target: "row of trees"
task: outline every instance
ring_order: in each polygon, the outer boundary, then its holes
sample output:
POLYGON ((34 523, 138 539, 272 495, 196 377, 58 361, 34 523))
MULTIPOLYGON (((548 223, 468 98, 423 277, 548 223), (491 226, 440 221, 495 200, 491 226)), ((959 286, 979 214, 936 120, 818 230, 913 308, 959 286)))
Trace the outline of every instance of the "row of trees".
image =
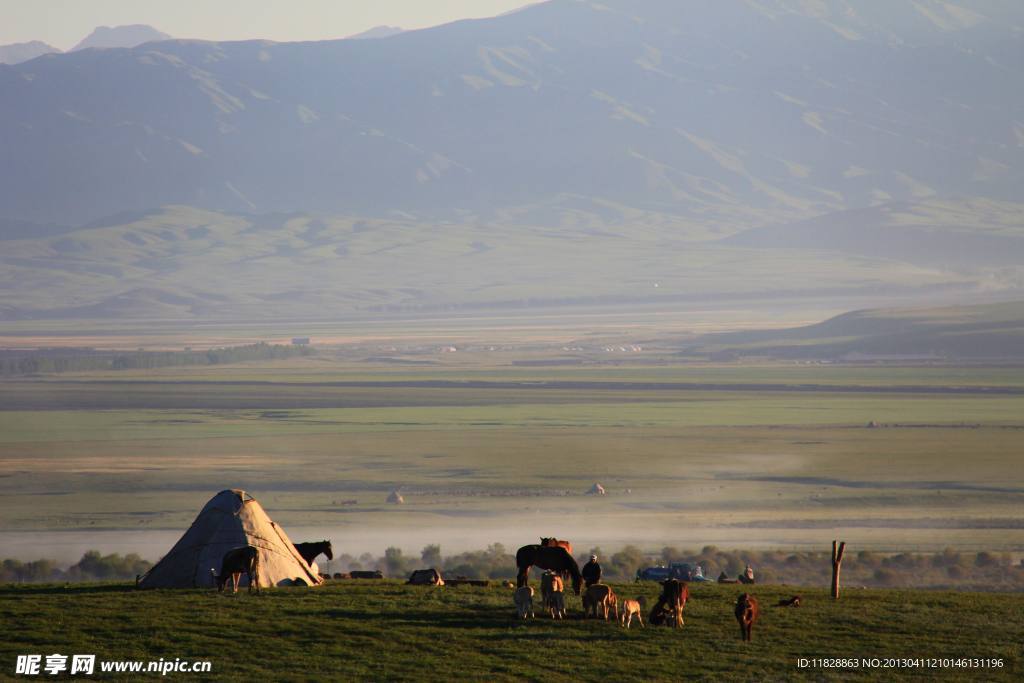
POLYGON ((311 355, 315 352, 310 346, 257 343, 249 345, 212 349, 204 351, 149 351, 119 352, 78 349, 61 350, 53 349, 23 352, 10 352, 0 355, 0 376, 9 376, 78 371, 145 369, 192 365, 213 365, 251 361, 283 359, 311 355))
POLYGON ((130 579, 149 570, 152 564, 133 553, 122 556, 118 554, 103 555, 95 550, 86 552, 78 562, 63 570, 56 561, 45 559, 27 562, 11 559, 4 559, 0 565, 0 582, 9 583, 36 582, 75 582, 105 580, 121 580, 130 579))
MULTIPOLYGON (((859 552, 846 555, 843 564, 844 583, 849 586, 888 587, 947 587, 982 590, 1024 590, 1024 562, 1014 563, 1010 554, 986 552, 964 553, 947 549, 933 554, 859 552)), ((826 552, 746 551, 724 551, 709 545, 698 552, 666 547, 656 554, 645 553, 635 546, 627 546, 607 557, 600 548, 593 548, 577 558, 581 565, 593 554, 598 555, 605 577, 611 581, 631 581, 639 568, 682 562, 701 566, 706 577, 714 578, 723 572, 733 579, 749 564, 754 568, 757 581, 764 583, 799 585, 827 585, 831 574, 830 554, 826 552)), ((357 557, 347 554, 338 555, 334 561, 320 563, 321 571, 334 573, 377 568, 389 577, 404 578, 417 568, 436 567, 446 575, 482 579, 507 579, 515 576, 515 557, 501 543, 495 543, 485 549, 443 556, 440 544, 426 545, 418 555, 407 555, 399 548, 389 547, 382 556, 365 553, 357 557)), ((28 562, 9 559, 0 563, 0 583, 114 580, 130 580, 153 566, 136 554, 105 556, 90 550, 75 564, 63 570, 55 561, 45 559, 28 562)))
MULTIPOLYGON (((848 554, 843 563, 844 583, 851 586, 886 587, 944 587, 986 589, 1024 589, 1024 561, 1014 563, 1010 554, 986 552, 964 553, 947 549, 938 553, 881 553, 866 551, 848 554)), ((599 557, 605 577, 611 581, 628 581, 634 579, 639 568, 682 562, 701 566, 706 577, 715 579, 721 572, 734 579, 749 565, 754 568, 756 579, 763 583, 802 585, 827 585, 831 576, 831 557, 829 552, 750 551, 725 551, 711 545, 697 551, 666 547, 656 554, 646 553, 635 546, 627 546, 607 556, 598 546, 576 557, 581 566, 593 553, 599 557)), ((483 550, 444 556, 439 545, 427 545, 418 556, 404 554, 400 548, 390 547, 379 557, 366 553, 358 557, 342 553, 334 561, 321 564, 322 571, 344 572, 356 569, 379 569, 388 577, 403 578, 417 568, 436 567, 446 575, 494 579, 512 578, 515 574, 515 557, 501 544, 496 543, 483 550)))

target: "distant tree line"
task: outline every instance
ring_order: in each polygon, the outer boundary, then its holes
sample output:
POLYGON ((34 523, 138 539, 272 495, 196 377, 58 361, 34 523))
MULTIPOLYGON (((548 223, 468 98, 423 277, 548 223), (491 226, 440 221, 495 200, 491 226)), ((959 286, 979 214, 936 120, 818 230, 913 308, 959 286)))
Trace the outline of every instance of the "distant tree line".
MULTIPOLYGON (((884 553, 862 551, 848 555, 843 564, 844 584, 849 586, 999 590, 1024 590, 1024 561, 1014 563, 1010 554, 986 552, 968 553, 947 549, 938 553, 884 553)), ((754 568, 756 580, 763 583, 799 585, 827 585, 831 576, 830 552, 752 551, 725 551, 709 545, 698 552, 665 547, 657 554, 646 553, 631 544, 607 556, 600 548, 593 548, 575 558, 582 567, 591 554, 598 555, 606 580, 620 582, 633 581, 639 568, 682 562, 701 566, 706 578, 715 579, 722 573, 733 580, 749 565, 754 568)), ((322 571, 343 572, 359 569, 378 569, 391 578, 405 578, 415 569, 437 567, 445 575, 481 579, 506 579, 515 577, 515 557, 501 544, 495 543, 482 550, 443 556, 439 545, 426 545, 418 556, 404 554, 400 548, 390 547, 379 558, 367 552, 358 557, 342 553, 334 561, 319 564, 322 571)))
POLYGON ((313 355, 314 351, 311 347, 300 345, 281 345, 259 343, 248 345, 203 350, 114 352, 89 349, 45 349, 34 351, 0 351, 0 376, 18 376, 79 371, 146 369, 192 365, 215 365, 251 361, 283 359, 313 355))
MULTIPOLYGON (((1024 561, 1014 562, 1010 554, 986 552, 964 553, 947 549, 937 553, 882 553, 862 551, 848 555, 843 563, 844 585, 878 588, 948 588, 962 590, 1024 591, 1024 561)), ((593 548, 576 557, 581 566, 592 554, 598 555, 606 581, 625 582, 635 579, 637 570, 644 567, 682 562, 701 566, 706 577, 715 579, 721 572, 734 579, 749 565, 753 566, 757 582, 798 586, 827 585, 831 577, 829 552, 745 551, 724 551, 709 545, 698 552, 666 547, 656 554, 645 553, 635 546, 627 546, 607 556, 599 548, 593 548)), ((405 555, 399 547, 389 547, 382 556, 340 554, 332 561, 319 561, 320 570, 328 573, 378 569, 390 578, 406 578, 414 569, 436 567, 447 577, 462 576, 475 579, 512 579, 516 573, 514 556, 499 542, 484 549, 443 556, 440 545, 426 545, 418 555, 405 555)), ((74 565, 62 570, 54 560, 21 561, 9 559, 0 563, 0 583, 117 580, 133 580, 136 575, 145 573, 153 565, 136 554, 103 556, 98 551, 89 551, 74 565)))
POLYGON ((136 575, 143 574, 151 568, 152 564, 133 553, 122 556, 118 554, 102 555, 99 551, 92 550, 85 553, 77 563, 65 569, 61 569, 56 561, 45 559, 26 562, 6 558, 0 565, 0 582, 7 583, 42 582, 75 582, 134 579, 136 575))

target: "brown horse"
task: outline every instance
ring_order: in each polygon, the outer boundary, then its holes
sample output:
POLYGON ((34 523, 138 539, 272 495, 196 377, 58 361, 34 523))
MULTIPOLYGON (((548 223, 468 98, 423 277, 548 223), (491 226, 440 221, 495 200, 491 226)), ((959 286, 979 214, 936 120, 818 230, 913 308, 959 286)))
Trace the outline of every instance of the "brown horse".
POLYGON ((528 585, 530 568, 534 566, 560 573, 567 571, 571 577, 575 595, 580 595, 582 579, 578 565, 572 555, 562 547, 550 547, 539 545, 527 545, 520 548, 516 554, 516 562, 518 570, 517 579, 517 586, 521 587, 528 585))
POLYGON ((570 541, 561 540, 554 538, 550 538, 540 537, 540 545, 547 547, 564 547, 571 555, 573 552, 570 541))
POLYGON ((307 565, 312 565, 314 559, 323 553, 329 560, 333 560, 333 552, 330 540, 325 540, 320 542, 311 542, 295 544, 295 548, 307 563, 307 565))
POLYGON ((759 616, 759 608, 757 600, 751 594, 745 593, 738 597, 735 608, 734 613, 740 627, 742 640, 747 641, 752 640, 752 629, 753 625, 759 616))
POLYGON ((259 564, 259 553, 257 548, 253 546, 245 546, 228 551, 222 558, 221 570, 219 575, 211 568, 216 583, 219 591, 223 591, 228 580, 232 580, 234 594, 238 590, 241 574, 246 573, 249 579, 249 592, 255 591, 260 593, 259 564))

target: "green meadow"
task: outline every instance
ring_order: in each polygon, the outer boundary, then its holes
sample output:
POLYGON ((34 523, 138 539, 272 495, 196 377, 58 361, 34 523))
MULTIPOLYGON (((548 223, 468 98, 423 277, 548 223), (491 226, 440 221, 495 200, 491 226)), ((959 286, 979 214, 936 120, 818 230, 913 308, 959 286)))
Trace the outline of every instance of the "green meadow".
MULTIPOLYGON (((0 643, 0 661, 6 676, 13 672, 17 654, 95 654, 98 660, 183 660, 212 662, 209 676, 169 674, 191 680, 616 680, 834 680, 852 678, 870 680, 1019 680, 1024 632, 1024 599, 1021 595, 850 589, 835 603, 822 588, 752 586, 763 612, 749 643, 742 642, 731 610, 740 588, 713 584, 693 586, 681 631, 664 626, 623 629, 618 623, 582 619, 579 598, 567 595, 568 619, 555 622, 538 612, 536 619, 516 620, 510 589, 500 587, 412 587, 392 581, 333 581, 320 588, 267 589, 260 595, 216 593, 212 590, 138 591, 124 584, 0 586, 0 617, 9 627, 0 643), (799 668, 799 659, 858 659, 859 666, 799 668), (798 592, 804 599, 801 608, 776 608, 775 603, 798 592), (966 668, 960 658, 988 660, 985 668, 966 668), (890 668, 899 659, 907 660, 901 668, 890 668)), ((644 597, 653 605, 658 585, 646 583, 613 586, 620 597, 644 597)), ((138 675, 95 674, 104 680, 140 680, 138 675)))

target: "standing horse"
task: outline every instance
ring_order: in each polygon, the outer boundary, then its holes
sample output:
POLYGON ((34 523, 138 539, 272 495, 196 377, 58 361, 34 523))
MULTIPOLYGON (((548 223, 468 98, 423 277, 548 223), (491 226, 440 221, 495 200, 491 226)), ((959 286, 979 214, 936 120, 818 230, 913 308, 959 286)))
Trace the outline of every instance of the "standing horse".
POLYGON ((315 558, 321 554, 324 554, 328 560, 333 560, 333 551, 330 541, 326 540, 319 542, 308 542, 295 544, 295 548, 303 558, 307 564, 311 566, 315 558))
POLYGON ((233 592, 237 594, 241 575, 244 573, 248 575, 249 581, 249 592, 260 592, 259 563, 259 553, 258 548, 251 546, 243 546, 229 551, 222 557, 221 569, 219 575, 212 567, 211 570, 219 592, 222 592, 230 579, 233 585, 233 592))
POLYGON ((561 573, 567 571, 571 577, 575 595, 580 595, 582 579, 578 565, 573 556, 562 547, 551 547, 539 545, 527 545, 520 548, 516 554, 516 562, 518 570, 517 581, 517 586, 521 587, 529 584, 529 570, 533 566, 561 573))
POLYGON ((540 537, 540 545, 548 547, 564 547, 570 554, 574 553, 570 542, 565 540, 561 540, 551 537, 552 538, 540 537))

